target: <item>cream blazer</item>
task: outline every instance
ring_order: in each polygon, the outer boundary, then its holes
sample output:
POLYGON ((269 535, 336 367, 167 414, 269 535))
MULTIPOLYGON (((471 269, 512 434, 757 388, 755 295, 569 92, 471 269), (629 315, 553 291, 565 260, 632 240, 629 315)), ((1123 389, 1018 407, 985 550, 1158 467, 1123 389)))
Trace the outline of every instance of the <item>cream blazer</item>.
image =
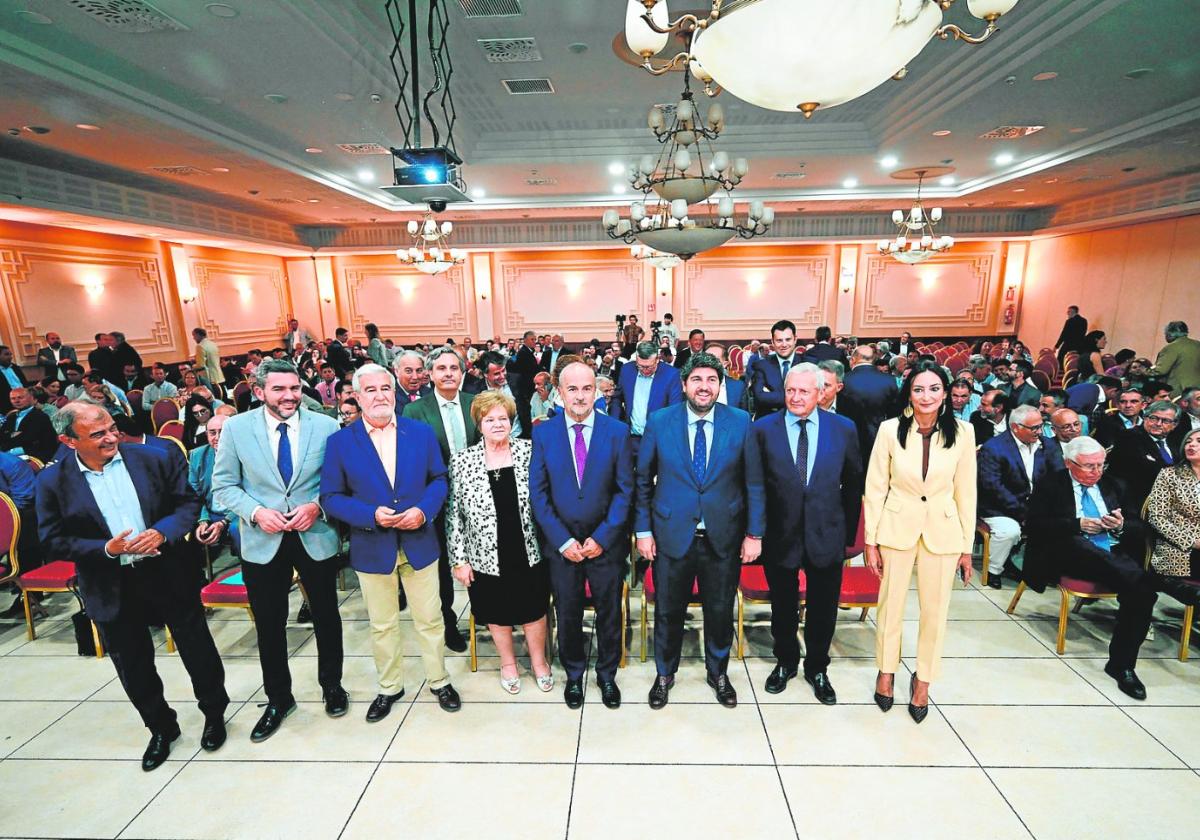
POLYGON ((924 480, 921 475, 923 448, 919 433, 910 428, 906 448, 901 448, 897 437, 899 418, 892 418, 881 424, 868 464, 864 502, 866 544, 902 550, 913 548, 922 539, 930 552, 937 554, 964 554, 972 552, 976 522, 976 456, 974 431, 969 423, 958 420, 955 444, 950 450, 944 447, 940 433, 935 432, 931 440, 928 474, 924 480))

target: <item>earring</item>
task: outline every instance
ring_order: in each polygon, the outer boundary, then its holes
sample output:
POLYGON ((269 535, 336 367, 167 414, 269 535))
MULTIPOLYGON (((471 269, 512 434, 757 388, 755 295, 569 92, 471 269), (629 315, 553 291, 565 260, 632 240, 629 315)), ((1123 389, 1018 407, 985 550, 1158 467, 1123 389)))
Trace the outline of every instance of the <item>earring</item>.
POLYGON ((912 418, 914 414, 914 411, 911 405, 906 406, 903 412, 904 417, 908 418, 912 418))

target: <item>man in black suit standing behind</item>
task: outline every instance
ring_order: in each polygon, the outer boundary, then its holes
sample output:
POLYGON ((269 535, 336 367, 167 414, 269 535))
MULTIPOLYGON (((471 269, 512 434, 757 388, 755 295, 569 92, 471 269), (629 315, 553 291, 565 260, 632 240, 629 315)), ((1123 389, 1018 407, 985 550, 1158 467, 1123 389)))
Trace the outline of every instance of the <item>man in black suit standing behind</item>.
POLYGON ((539 366, 541 370, 553 374, 554 370, 559 358, 572 352, 564 346, 563 337, 559 334, 554 334, 551 339, 549 346, 543 348, 539 366))
POLYGON ((895 377, 880 371, 875 367, 875 349, 868 345, 861 345, 855 349, 851 370, 844 377, 843 388, 838 401, 838 413, 852 420, 857 427, 860 451, 863 461, 868 462, 880 424, 897 412, 898 392, 895 377))
POLYGON ((848 366, 845 353, 839 348, 833 345, 831 328, 827 326, 819 326, 815 333, 816 343, 803 354, 803 361, 815 364, 828 360, 837 360, 844 366, 848 366))
POLYGON ((675 368, 682 370, 692 355, 702 352, 706 342, 705 335, 703 331, 699 329, 692 329, 689 333, 688 342, 686 346, 678 351, 675 357, 673 365, 675 368))
POLYGON ((47 346, 39 349, 36 362, 43 367, 44 377, 52 377, 61 381, 65 381, 65 375, 59 365, 63 362, 78 363, 75 348, 62 343, 61 337, 58 333, 48 332, 46 336, 47 346))
POLYGON ((141 764, 146 772, 155 769, 168 758, 171 743, 181 735, 175 711, 168 705, 154 662, 154 643, 148 627, 149 615, 160 617, 170 629, 206 721, 200 743, 207 752, 217 750, 225 741, 224 713, 228 703, 222 663, 208 628, 199 596, 198 568, 183 553, 183 538, 196 527, 202 502, 189 487, 184 462, 154 448, 120 444, 114 420, 99 406, 75 401, 62 407, 53 419, 63 441, 75 454, 47 467, 39 476, 37 495, 38 533, 50 557, 69 557, 76 563, 79 588, 88 613, 97 625, 123 687, 152 734, 141 764))
POLYGON ((14 364, 14 357, 11 348, 0 344, 0 412, 7 412, 13 408, 10 396, 12 390, 27 387, 28 383, 20 366, 14 364))
POLYGON ((1063 365, 1065 355, 1069 352, 1082 352, 1088 326, 1088 320, 1080 315, 1078 306, 1071 305, 1067 310, 1067 317, 1055 345, 1059 366, 1063 365))
POLYGON ((340 327, 335 330, 334 340, 328 345, 326 361, 333 367, 339 379, 354 368, 347 346, 349 335, 348 330, 340 327))
POLYGON ((523 334, 521 345, 518 349, 511 364, 511 371, 517 374, 517 379, 512 384, 514 395, 519 403, 529 404, 534 391, 534 378, 541 369, 534 351, 536 340, 536 333, 530 329, 523 334))
POLYGON ((116 383, 120 377, 121 370, 117 363, 113 337, 107 333, 95 333, 96 348, 89 352, 88 359, 88 365, 91 370, 100 372, 106 381, 116 383))

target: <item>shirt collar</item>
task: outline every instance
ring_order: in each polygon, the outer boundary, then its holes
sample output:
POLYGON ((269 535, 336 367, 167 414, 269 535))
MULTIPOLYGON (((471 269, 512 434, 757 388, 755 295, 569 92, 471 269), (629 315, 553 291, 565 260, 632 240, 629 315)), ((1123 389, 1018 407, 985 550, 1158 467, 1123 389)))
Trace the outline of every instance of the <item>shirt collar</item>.
MULTIPOLYGON (((815 407, 806 419, 804 417, 805 422, 810 423, 813 428, 819 428, 819 421, 818 417, 820 409, 815 407)), ((787 422, 791 425, 798 427, 801 420, 801 418, 786 411, 787 422)))
POLYGON ((453 400, 448 400, 442 397, 442 396, 435 388, 433 392, 440 409, 444 409, 447 404, 458 405, 460 398, 460 394, 457 394, 453 400))
POLYGON ((688 420, 688 425, 693 426, 700 420, 706 420, 712 423, 716 411, 715 406, 708 414, 703 417, 699 416, 691 409, 690 404, 686 409, 688 420))
POLYGON ((596 411, 593 409, 585 420, 581 421, 575 421, 564 412, 563 417, 568 428, 573 428, 576 424, 581 425, 588 429, 594 428, 596 411))
POLYGON ((263 416, 269 431, 273 433, 277 432, 278 426, 281 422, 286 423, 290 433, 295 433, 299 431, 301 411, 298 409, 291 417, 286 420, 280 420, 270 414, 264 406, 263 411, 263 416))
POLYGON ((364 425, 367 430, 369 435, 372 434, 385 432, 390 430, 393 431, 397 428, 396 415, 392 414, 387 424, 382 427, 377 427, 364 419, 364 425))
POLYGON ((78 451, 75 452, 76 462, 81 473, 90 473, 94 475, 102 475, 110 466, 119 465, 123 465, 123 458, 119 450, 112 459, 99 471, 92 470, 86 466, 78 456, 78 451))

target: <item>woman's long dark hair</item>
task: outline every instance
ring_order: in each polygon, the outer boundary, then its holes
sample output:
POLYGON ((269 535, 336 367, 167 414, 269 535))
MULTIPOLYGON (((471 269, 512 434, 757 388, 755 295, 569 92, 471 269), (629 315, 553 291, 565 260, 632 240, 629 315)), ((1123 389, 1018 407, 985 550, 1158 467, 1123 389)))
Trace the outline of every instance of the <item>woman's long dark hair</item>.
POLYGON ((202 406, 209 410, 209 420, 215 411, 213 404, 201 395, 194 394, 185 401, 184 420, 184 445, 189 452, 204 443, 197 440, 198 423, 193 412, 193 407, 202 406))
POLYGON ((1099 353, 1100 349, 1098 345, 1099 341, 1107 335, 1103 330, 1092 330, 1085 336, 1083 344, 1083 354, 1089 355, 1094 352, 1099 353))
POLYGON ((950 449, 954 447, 957 431, 957 422, 952 411, 948 410, 949 404, 949 393, 951 382, 948 374, 938 363, 930 361, 919 361, 912 369, 910 374, 905 380, 900 393, 900 401, 906 410, 899 418, 898 439, 901 448, 905 447, 908 434, 914 422, 914 416, 907 410, 911 408, 911 392, 913 382, 918 375, 925 372, 933 372, 943 383, 943 402, 937 416, 936 426, 942 437, 944 448, 950 449))
POLYGON ((364 327, 365 332, 369 340, 379 338, 379 328, 373 323, 367 323, 364 327))

